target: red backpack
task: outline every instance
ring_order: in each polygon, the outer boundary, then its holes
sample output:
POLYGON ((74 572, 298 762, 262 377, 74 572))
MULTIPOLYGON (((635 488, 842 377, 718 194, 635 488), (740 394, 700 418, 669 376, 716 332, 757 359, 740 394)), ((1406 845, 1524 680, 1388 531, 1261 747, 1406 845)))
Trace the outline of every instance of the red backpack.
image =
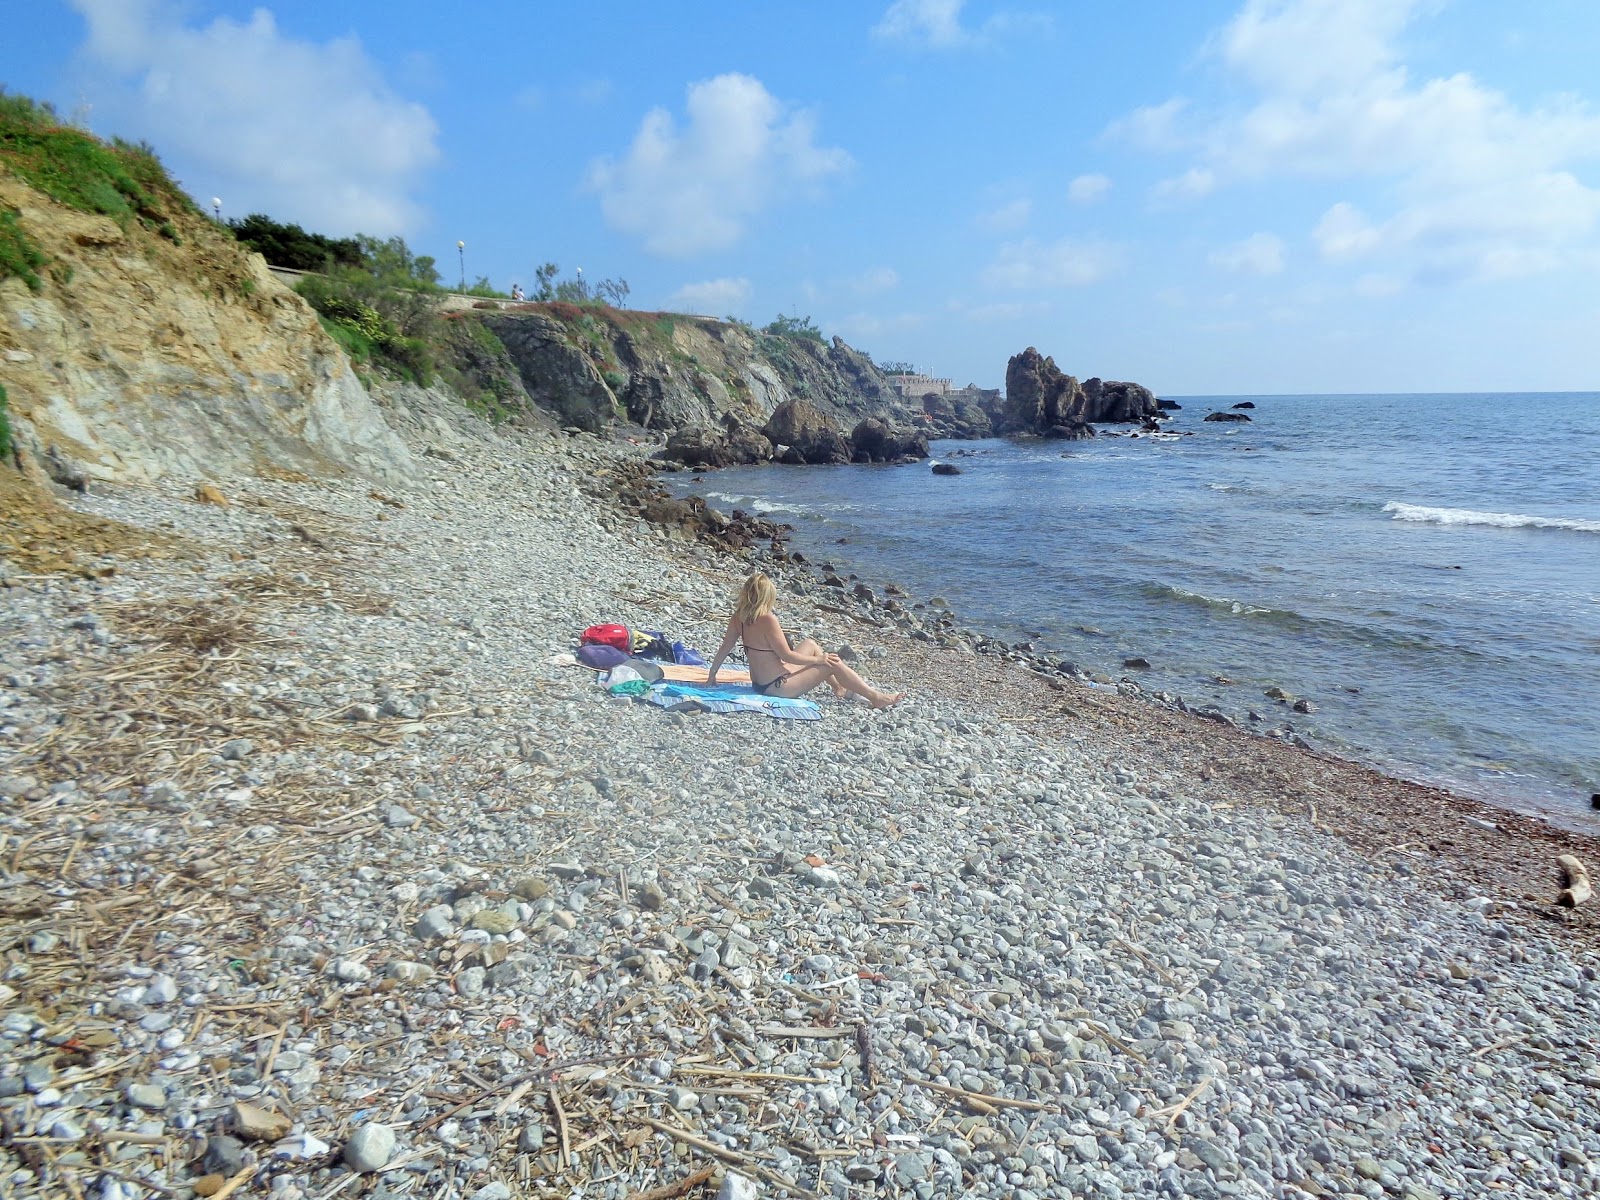
POLYGON ((588 627, 581 636, 581 644, 594 644, 611 646, 626 654, 632 654, 632 638, 628 627, 618 624, 602 624, 588 627))

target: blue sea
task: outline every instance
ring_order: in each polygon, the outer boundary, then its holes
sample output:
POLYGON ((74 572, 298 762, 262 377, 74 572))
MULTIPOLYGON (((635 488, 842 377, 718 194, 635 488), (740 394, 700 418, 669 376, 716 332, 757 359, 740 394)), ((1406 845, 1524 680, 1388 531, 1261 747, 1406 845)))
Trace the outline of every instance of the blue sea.
POLYGON ((944 596, 965 626, 1035 645, 1057 657, 1247 719, 1250 710, 1346 758, 1585 830, 1600 830, 1589 796, 1600 791, 1600 393, 1186 397, 1161 435, 1130 436, 1135 426, 1100 426, 1097 439, 1065 443, 1029 439, 934 443, 934 457, 960 466, 960 476, 932 476, 929 466, 747 467, 673 480, 679 494, 698 494, 725 511, 739 507, 794 524, 793 548, 875 583, 897 581, 919 597, 944 596), (1275 685, 1316 705, 1312 715, 1294 714, 1262 693, 1275 685), (1250 399, 1251 423, 1204 423, 1204 416, 1250 399), (1134 655, 1150 661, 1148 672, 1123 668, 1134 655))

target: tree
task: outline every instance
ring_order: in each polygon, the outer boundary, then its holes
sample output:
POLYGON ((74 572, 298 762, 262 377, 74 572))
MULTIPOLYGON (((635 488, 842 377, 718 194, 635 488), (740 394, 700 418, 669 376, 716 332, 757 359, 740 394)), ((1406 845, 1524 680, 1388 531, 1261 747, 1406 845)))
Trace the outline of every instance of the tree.
POLYGON ((602 281, 596 288, 596 293, 601 300, 617 308, 625 308, 627 299, 631 290, 626 280, 619 278, 614 280, 610 279, 602 281))
POLYGON ((555 298, 555 294, 553 282, 559 273, 559 265, 553 262, 547 262, 536 269, 536 286, 532 299, 547 302, 555 298))
POLYGON ((363 250, 356 238, 333 239, 324 235, 308 232, 298 225, 281 223, 262 213, 229 220, 226 224, 238 241, 261 254, 270 265, 306 271, 323 271, 332 266, 362 266, 363 250))
POLYGON ((814 323, 809 315, 804 317, 786 316, 780 313, 775 319, 764 328, 764 332, 780 336, 801 337, 821 342, 825 340, 819 327, 814 323))

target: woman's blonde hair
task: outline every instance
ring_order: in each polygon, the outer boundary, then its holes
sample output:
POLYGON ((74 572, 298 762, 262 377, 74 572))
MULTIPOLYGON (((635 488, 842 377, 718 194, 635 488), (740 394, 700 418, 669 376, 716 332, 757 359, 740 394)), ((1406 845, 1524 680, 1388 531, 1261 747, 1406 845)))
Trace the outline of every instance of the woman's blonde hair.
POLYGON ((772 612, 776 602, 776 589, 771 580, 763 573, 758 572, 749 577, 742 585, 736 598, 733 616, 740 624, 747 624, 762 616, 772 612))

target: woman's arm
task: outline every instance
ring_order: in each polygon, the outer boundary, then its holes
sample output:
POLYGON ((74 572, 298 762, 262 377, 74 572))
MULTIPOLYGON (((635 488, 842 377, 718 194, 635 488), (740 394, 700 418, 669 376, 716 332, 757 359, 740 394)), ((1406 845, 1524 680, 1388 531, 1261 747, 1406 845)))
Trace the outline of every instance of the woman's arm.
POLYGON ((786 634, 777 618, 774 614, 769 614, 759 619, 762 636, 768 639, 778 658, 787 666, 802 667, 821 665, 827 661, 826 655, 819 651, 815 655, 802 653, 791 648, 786 634))
POLYGON ((739 626, 736 620, 730 616, 722 641, 708 670, 707 684, 714 682, 721 665, 731 651, 739 633, 739 626))

